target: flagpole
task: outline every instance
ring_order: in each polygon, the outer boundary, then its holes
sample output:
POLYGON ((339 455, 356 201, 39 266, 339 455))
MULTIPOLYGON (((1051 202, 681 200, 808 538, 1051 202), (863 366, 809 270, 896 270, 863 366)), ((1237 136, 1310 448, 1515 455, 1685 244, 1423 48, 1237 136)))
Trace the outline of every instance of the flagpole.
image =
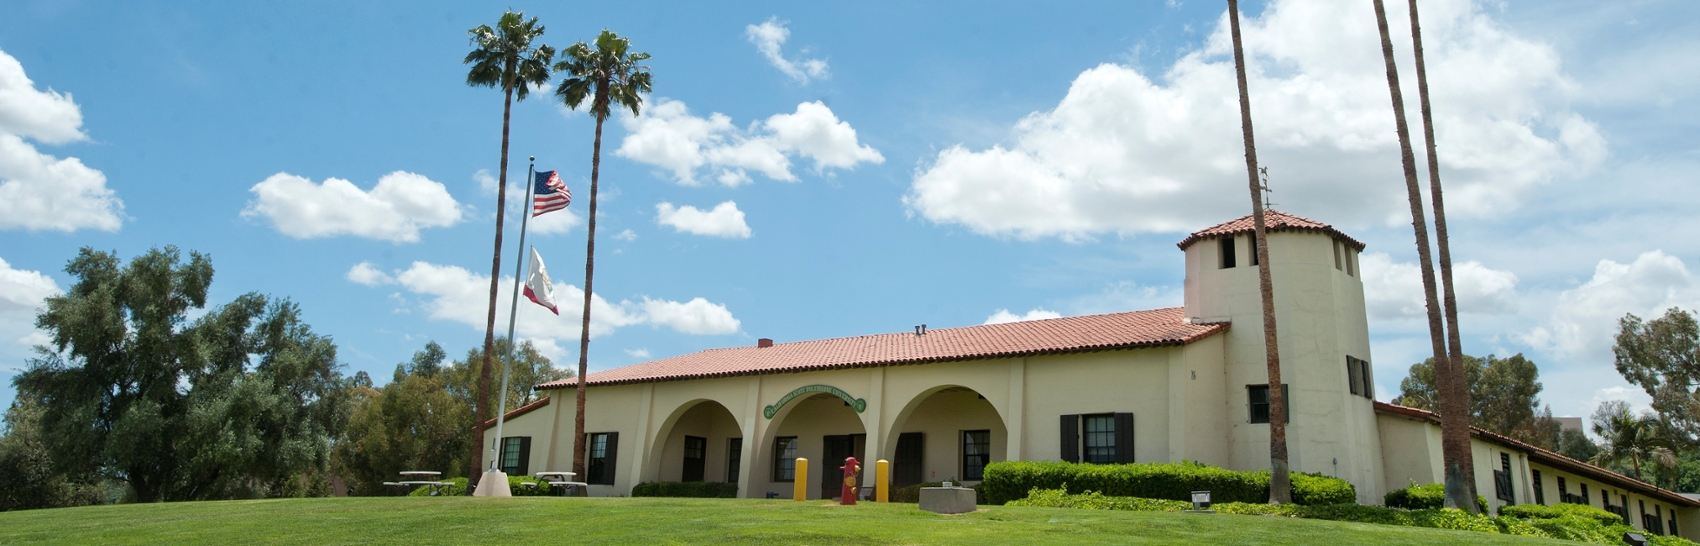
MULTIPOLYGON (((517 344, 514 337, 519 289, 524 262, 528 256, 525 245, 525 237, 528 220, 533 214, 529 212, 522 216, 522 224, 516 261, 514 288, 511 300, 509 328, 507 336, 509 343, 508 357, 503 360, 503 371, 499 397, 496 430, 496 442, 492 447, 492 469, 499 469, 500 457, 499 447, 502 442, 503 426, 505 422, 505 404, 509 387, 510 367, 509 361, 517 348, 517 344)), ((525 204, 527 208, 535 208, 532 202, 532 193, 536 185, 535 176, 535 156, 530 156, 529 160, 525 204)))

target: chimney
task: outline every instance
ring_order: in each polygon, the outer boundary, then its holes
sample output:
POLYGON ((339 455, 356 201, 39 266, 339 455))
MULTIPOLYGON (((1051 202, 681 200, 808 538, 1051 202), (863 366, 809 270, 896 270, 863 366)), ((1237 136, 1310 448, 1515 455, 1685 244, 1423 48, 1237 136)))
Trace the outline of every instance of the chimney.
POLYGON ((758 348, 767 348, 773 346, 773 340, 769 338, 758 338, 758 348))

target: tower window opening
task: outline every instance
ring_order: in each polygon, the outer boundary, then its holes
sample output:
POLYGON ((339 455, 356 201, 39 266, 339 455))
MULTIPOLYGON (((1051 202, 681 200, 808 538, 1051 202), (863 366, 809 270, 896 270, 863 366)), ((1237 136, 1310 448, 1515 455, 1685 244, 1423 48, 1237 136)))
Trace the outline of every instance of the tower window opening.
POLYGON ((1338 270, 1342 270, 1342 261, 1340 244, 1338 240, 1333 240, 1333 249, 1334 267, 1338 270))
POLYGON ((1221 238, 1219 244, 1220 249, 1219 268, 1224 269, 1236 267, 1236 258, 1234 238, 1230 236, 1221 238))
POLYGON ((1253 267, 1259 265, 1258 250, 1258 241, 1256 233, 1254 232, 1248 234, 1248 240, 1249 244, 1248 248, 1248 252, 1250 256, 1250 263, 1253 267))
POLYGON ((1345 271, 1348 276, 1355 276, 1355 269, 1354 265, 1356 261, 1356 254, 1354 250, 1347 248, 1345 254, 1345 271))

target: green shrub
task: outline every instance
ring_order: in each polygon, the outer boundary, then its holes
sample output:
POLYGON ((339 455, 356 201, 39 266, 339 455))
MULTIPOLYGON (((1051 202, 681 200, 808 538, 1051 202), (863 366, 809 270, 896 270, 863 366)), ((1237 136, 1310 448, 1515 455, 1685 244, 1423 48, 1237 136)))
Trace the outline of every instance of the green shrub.
POLYGON ((1499 515, 1527 519, 1555 519, 1567 516, 1576 516, 1596 520, 1602 525, 1608 526, 1623 523, 1622 518, 1618 515, 1600 508, 1584 505, 1568 503, 1562 503, 1550 506, 1533 504, 1503 506, 1499 510, 1499 515))
POLYGON ((1054 489, 1046 490, 1034 489, 1027 498, 1008 501, 1007 506, 1025 506, 1071 508, 1152 512, 1176 512, 1191 509, 1191 502, 1133 497, 1115 497, 1105 496, 1097 492, 1074 495, 1069 494, 1063 489, 1054 489))
MULTIPOLYGON (((1434 509, 1443 508, 1445 499, 1443 484, 1435 484, 1417 485, 1413 482, 1411 486, 1389 492, 1384 497, 1385 506, 1393 508, 1403 508, 1411 510, 1434 509)), ((1479 512, 1487 514, 1487 503, 1484 497, 1477 495, 1477 500, 1479 512)))
MULTIPOLYGON (((511 492, 513 496, 549 496, 554 494, 545 481, 523 476, 509 476, 508 479, 511 492), (531 482, 537 484, 534 488, 523 487, 523 482, 531 482)), ((456 496, 465 495, 468 479, 463 477, 457 477, 440 481, 450 482, 452 485, 443 489, 443 496, 456 496)), ((429 496, 432 488, 425 486, 417 486, 410 492, 408 496, 429 496)))
MULTIPOLYGON (((1024 498, 1034 489, 1066 489, 1071 493, 1096 491, 1105 495, 1188 501, 1192 491, 1209 490, 1214 502, 1263 502, 1267 500, 1270 475, 1268 471, 1234 471, 1192 462, 1116 464, 1103 465, 1059 462, 1014 461, 990 463, 986 468, 983 484, 986 502, 997 505, 1024 498)), ((1291 473, 1295 503, 1314 505, 1356 502, 1355 488, 1344 480, 1319 475, 1291 473)))
MULTIPOLYGON (((925 482, 895 489, 890 492, 890 502, 919 503, 920 489, 924 487, 941 487, 943 482, 925 482)), ((987 504, 987 498, 982 483, 970 487, 975 490, 976 498, 976 504, 987 504)))
POLYGON ((739 488, 737 483, 711 482, 646 482, 636 485, 632 490, 631 496, 636 497, 675 497, 698 498, 736 498, 739 488))

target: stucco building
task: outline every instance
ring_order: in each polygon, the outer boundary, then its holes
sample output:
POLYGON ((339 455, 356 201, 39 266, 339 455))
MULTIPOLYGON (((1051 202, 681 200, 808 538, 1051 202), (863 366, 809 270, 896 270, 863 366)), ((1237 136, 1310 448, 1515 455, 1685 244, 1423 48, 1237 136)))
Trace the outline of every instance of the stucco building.
MULTIPOLYGON (((789 496, 795 480, 807 480, 811 496, 835 496, 839 488, 837 467, 846 456, 892 460, 894 485, 945 480, 976 482, 986 463, 1007 460, 1062 460, 1104 463, 1191 460, 1243 471, 1269 467, 1268 394, 1252 224, 1249 215, 1194 233, 1179 243, 1186 270, 1183 307, 932 330, 713 349, 590 374, 587 378, 588 476, 592 495, 625 495, 645 481, 718 481, 738 483, 742 497, 789 496), (815 461, 803 477, 793 467, 796 456, 815 461)), ((1269 210, 1269 248, 1289 420, 1287 429, 1291 469, 1342 477, 1355 485, 1360 503, 1379 504, 1387 490, 1442 480, 1439 422, 1430 412, 1376 402, 1359 256, 1365 245, 1324 223, 1269 210)), ((1578 502, 1620 511, 1636 527, 1694 537, 1700 528, 1700 503, 1639 481, 1481 430, 1473 440, 1478 489, 1492 504, 1578 502)), ((537 386, 548 397, 509 413, 502 459, 511 474, 571 468, 575 378, 537 386)))

